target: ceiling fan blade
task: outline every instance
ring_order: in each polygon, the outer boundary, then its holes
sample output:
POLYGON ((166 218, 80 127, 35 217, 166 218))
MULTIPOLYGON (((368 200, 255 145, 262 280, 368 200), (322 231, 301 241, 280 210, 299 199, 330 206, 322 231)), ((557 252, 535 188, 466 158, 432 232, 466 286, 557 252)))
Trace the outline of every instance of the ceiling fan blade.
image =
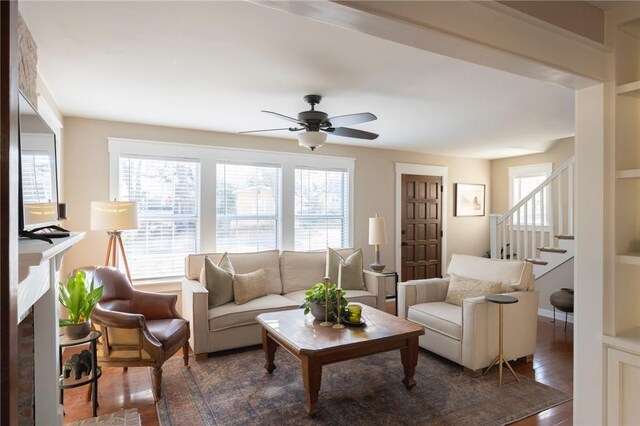
POLYGON ((264 110, 260 111, 286 120, 292 122, 302 125, 306 125, 305 124, 304 122, 292 117, 286 116, 285 115, 270 111, 269 111, 264 110))
POLYGON ((368 112, 363 113, 351 114, 333 117, 327 118, 333 128, 343 127, 346 126, 363 123, 375 120, 378 118, 373 114, 368 112))
POLYGON ((245 131, 237 132, 241 134, 250 133, 262 132, 273 131, 279 131, 288 130, 293 132, 294 131, 299 131, 304 129, 305 128, 301 128, 287 127, 289 128, 284 128, 266 129, 249 131, 245 131))
POLYGON ((327 132, 339 136, 355 138, 363 139, 372 140, 376 139, 379 135, 374 133, 356 129, 341 127, 337 127, 339 128, 335 128, 321 129, 327 132))

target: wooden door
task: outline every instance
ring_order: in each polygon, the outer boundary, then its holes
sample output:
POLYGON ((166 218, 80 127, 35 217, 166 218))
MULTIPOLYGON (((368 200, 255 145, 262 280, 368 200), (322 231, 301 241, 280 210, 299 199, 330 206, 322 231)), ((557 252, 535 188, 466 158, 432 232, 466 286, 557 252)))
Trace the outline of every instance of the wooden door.
POLYGON ((402 205, 401 218, 401 281, 409 280, 441 277, 442 204, 442 177, 436 176, 402 175, 402 194, 401 201, 402 205))

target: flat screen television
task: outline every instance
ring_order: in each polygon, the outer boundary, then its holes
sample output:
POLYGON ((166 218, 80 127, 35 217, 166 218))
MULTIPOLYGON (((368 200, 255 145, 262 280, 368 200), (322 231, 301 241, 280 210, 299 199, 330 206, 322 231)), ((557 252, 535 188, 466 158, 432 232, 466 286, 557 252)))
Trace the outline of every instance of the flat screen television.
POLYGON ((24 96, 20 93, 19 106, 19 149, 20 153, 19 170, 19 228, 21 237, 34 238, 51 242, 50 238, 68 236, 69 232, 59 227, 58 202, 58 190, 56 144, 56 135, 39 115, 35 109, 24 96))

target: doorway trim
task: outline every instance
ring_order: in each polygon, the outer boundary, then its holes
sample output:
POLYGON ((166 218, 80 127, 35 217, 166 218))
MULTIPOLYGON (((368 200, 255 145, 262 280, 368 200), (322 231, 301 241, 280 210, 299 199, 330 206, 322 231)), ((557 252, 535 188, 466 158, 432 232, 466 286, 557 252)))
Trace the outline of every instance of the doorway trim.
POLYGON ((395 228, 394 232, 395 236, 395 263, 400 282, 403 278, 401 275, 402 270, 401 259, 401 217, 402 213, 401 206, 402 201, 401 196, 402 175, 411 175, 438 176, 442 178, 442 185, 443 189, 442 193, 441 210, 442 219, 441 223, 443 234, 441 241, 441 272, 444 277, 446 269, 447 261, 447 228, 448 206, 448 166, 443 166, 427 165, 397 162, 395 165, 395 228))

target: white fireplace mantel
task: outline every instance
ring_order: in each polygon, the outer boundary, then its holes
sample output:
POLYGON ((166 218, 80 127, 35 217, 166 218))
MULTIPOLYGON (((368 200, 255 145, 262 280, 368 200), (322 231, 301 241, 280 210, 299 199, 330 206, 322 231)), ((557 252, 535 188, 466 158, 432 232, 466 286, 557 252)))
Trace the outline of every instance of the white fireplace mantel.
POLYGON ((57 287, 59 273, 63 255, 85 236, 85 233, 72 233, 69 237, 54 239, 53 244, 37 240, 19 240, 19 257, 18 316, 19 322, 25 317, 33 305, 34 313, 34 366, 35 388, 35 425, 62 425, 63 408, 59 403, 58 379, 59 375, 58 345, 59 341, 57 287))

